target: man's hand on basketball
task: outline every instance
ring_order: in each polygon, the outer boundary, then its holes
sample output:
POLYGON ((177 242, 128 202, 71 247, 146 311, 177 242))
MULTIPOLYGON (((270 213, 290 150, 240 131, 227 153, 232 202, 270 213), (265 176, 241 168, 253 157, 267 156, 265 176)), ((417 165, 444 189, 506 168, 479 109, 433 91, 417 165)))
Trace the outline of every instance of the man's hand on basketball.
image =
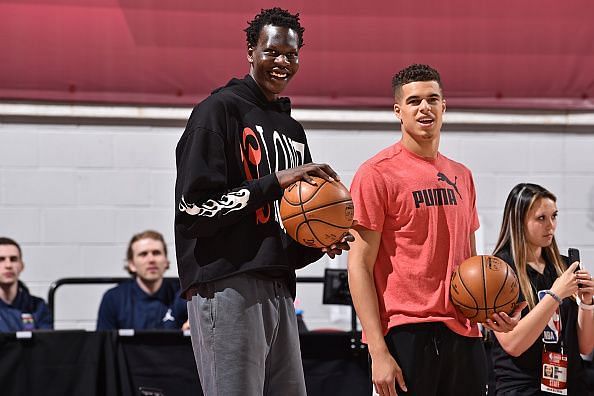
POLYGON ((349 242, 353 242, 355 239, 353 235, 348 232, 342 239, 339 243, 334 244, 329 247, 322 248, 322 251, 327 254, 330 258, 334 258, 337 255, 341 255, 344 250, 348 251, 350 248, 349 242))
POLYGON ((308 163, 297 167, 275 172, 281 188, 285 189, 290 185, 300 180, 303 180, 313 185, 317 185, 311 176, 316 176, 329 181, 340 180, 338 174, 327 164, 308 163))
POLYGON ((509 315, 504 312, 494 314, 483 323, 485 327, 491 330, 499 332, 509 332, 513 330, 518 323, 521 318, 521 312, 528 304, 525 300, 516 306, 513 312, 509 315))

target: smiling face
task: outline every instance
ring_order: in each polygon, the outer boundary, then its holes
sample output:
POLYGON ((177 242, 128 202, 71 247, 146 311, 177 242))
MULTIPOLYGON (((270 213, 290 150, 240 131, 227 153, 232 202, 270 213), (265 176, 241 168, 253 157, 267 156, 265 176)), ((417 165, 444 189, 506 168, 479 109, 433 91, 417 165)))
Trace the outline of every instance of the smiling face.
POLYGON ((446 107, 439 84, 435 81, 416 81, 403 85, 398 91, 395 98, 394 112, 401 121, 402 125, 402 132, 410 137, 420 144, 438 139, 442 123, 442 117, 446 107))
POLYGON ((257 45, 254 47, 248 47, 248 61, 250 64, 250 74, 257 83, 268 100, 273 101, 286 87, 291 78, 297 73, 299 67, 298 54, 298 34, 291 28, 267 25, 262 28, 257 45))
POLYGON ((151 238, 144 238, 136 241, 131 245, 132 253, 132 259, 128 261, 129 270, 136 274, 137 281, 146 284, 153 284, 162 280, 164 273, 169 268, 169 262, 166 256, 164 246, 162 242, 151 238))
POLYGON ((540 198, 534 202, 532 206, 526 215, 525 222, 525 235, 528 245, 534 250, 546 247, 552 243, 557 224, 557 219, 558 211, 556 202, 549 198, 540 198))
POLYGON ((17 284, 20 274, 24 267, 19 250, 15 245, 0 245, 0 287, 9 287, 17 284))

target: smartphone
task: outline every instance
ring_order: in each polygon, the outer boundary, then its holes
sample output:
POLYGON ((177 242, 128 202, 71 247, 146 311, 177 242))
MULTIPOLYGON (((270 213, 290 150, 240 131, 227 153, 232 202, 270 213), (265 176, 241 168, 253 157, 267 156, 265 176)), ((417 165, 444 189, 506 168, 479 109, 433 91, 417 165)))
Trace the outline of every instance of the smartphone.
POLYGON ((576 261, 580 262, 580 264, 576 269, 576 271, 580 269, 581 268, 580 255, 579 250, 575 248, 569 248, 568 251, 569 265, 573 264, 576 261))
MULTIPOLYGON (((574 248, 569 248, 568 251, 569 265, 573 264, 576 261, 580 262, 580 264, 577 266, 575 271, 576 271, 582 268, 581 267, 580 254, 578 249, 574 248)), ((580 288, 583 286, 580 284, 578 284, 578 288, 580 288)))

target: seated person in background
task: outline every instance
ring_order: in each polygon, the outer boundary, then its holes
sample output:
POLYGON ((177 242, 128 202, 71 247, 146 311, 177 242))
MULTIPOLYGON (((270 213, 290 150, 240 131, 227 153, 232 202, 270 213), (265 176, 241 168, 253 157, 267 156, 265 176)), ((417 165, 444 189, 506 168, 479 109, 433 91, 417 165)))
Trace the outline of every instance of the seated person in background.
POLYGON ((18 243, 10 238, 0 237, 0 332, 10 332, 40 329, 52 329, 52 321, 48 307, 43 299, 31 295, 25 285, 19 280, 19 276, 24 268, 24 264, 22 260, 22 250, 18 243))
POLYGON ((126 270, 134 277, 105 292, 100 305, 96 330, 129 329, 143 330, 148 329, 181 329, 187 318, 186 302, 179 297, 179 284, 178 280, 164 279, 164 273, 169 267, 169 262, 167 258, 167 249, 163 236, 155 231, 148 230, 133 236, 128 246, 126 270))

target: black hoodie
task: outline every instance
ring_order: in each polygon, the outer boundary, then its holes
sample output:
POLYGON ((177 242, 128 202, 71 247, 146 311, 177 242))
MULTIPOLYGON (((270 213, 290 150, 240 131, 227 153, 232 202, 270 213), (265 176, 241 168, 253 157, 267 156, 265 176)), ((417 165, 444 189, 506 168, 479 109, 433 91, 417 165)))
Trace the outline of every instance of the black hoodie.
POLYGON ((312 162, 304 131, 301 125, 290 116, 290 102, 286 97, 270 103, 251 76, 247 75, 243 80, 233 79, 225 86, 216 90, 206 99, 195 107, 176 149, 177 175, 175 194, 176 201, 175 236, 178 270, 184 296, 192 286, 244 272, 256 271, 261 274, 284 274, 293 293, 295 292, 295 270, 319 259, 322 255, 321 251, 299 245, 286 234, 279 223, 278 202, 283 192, 274 172, 312 162))

